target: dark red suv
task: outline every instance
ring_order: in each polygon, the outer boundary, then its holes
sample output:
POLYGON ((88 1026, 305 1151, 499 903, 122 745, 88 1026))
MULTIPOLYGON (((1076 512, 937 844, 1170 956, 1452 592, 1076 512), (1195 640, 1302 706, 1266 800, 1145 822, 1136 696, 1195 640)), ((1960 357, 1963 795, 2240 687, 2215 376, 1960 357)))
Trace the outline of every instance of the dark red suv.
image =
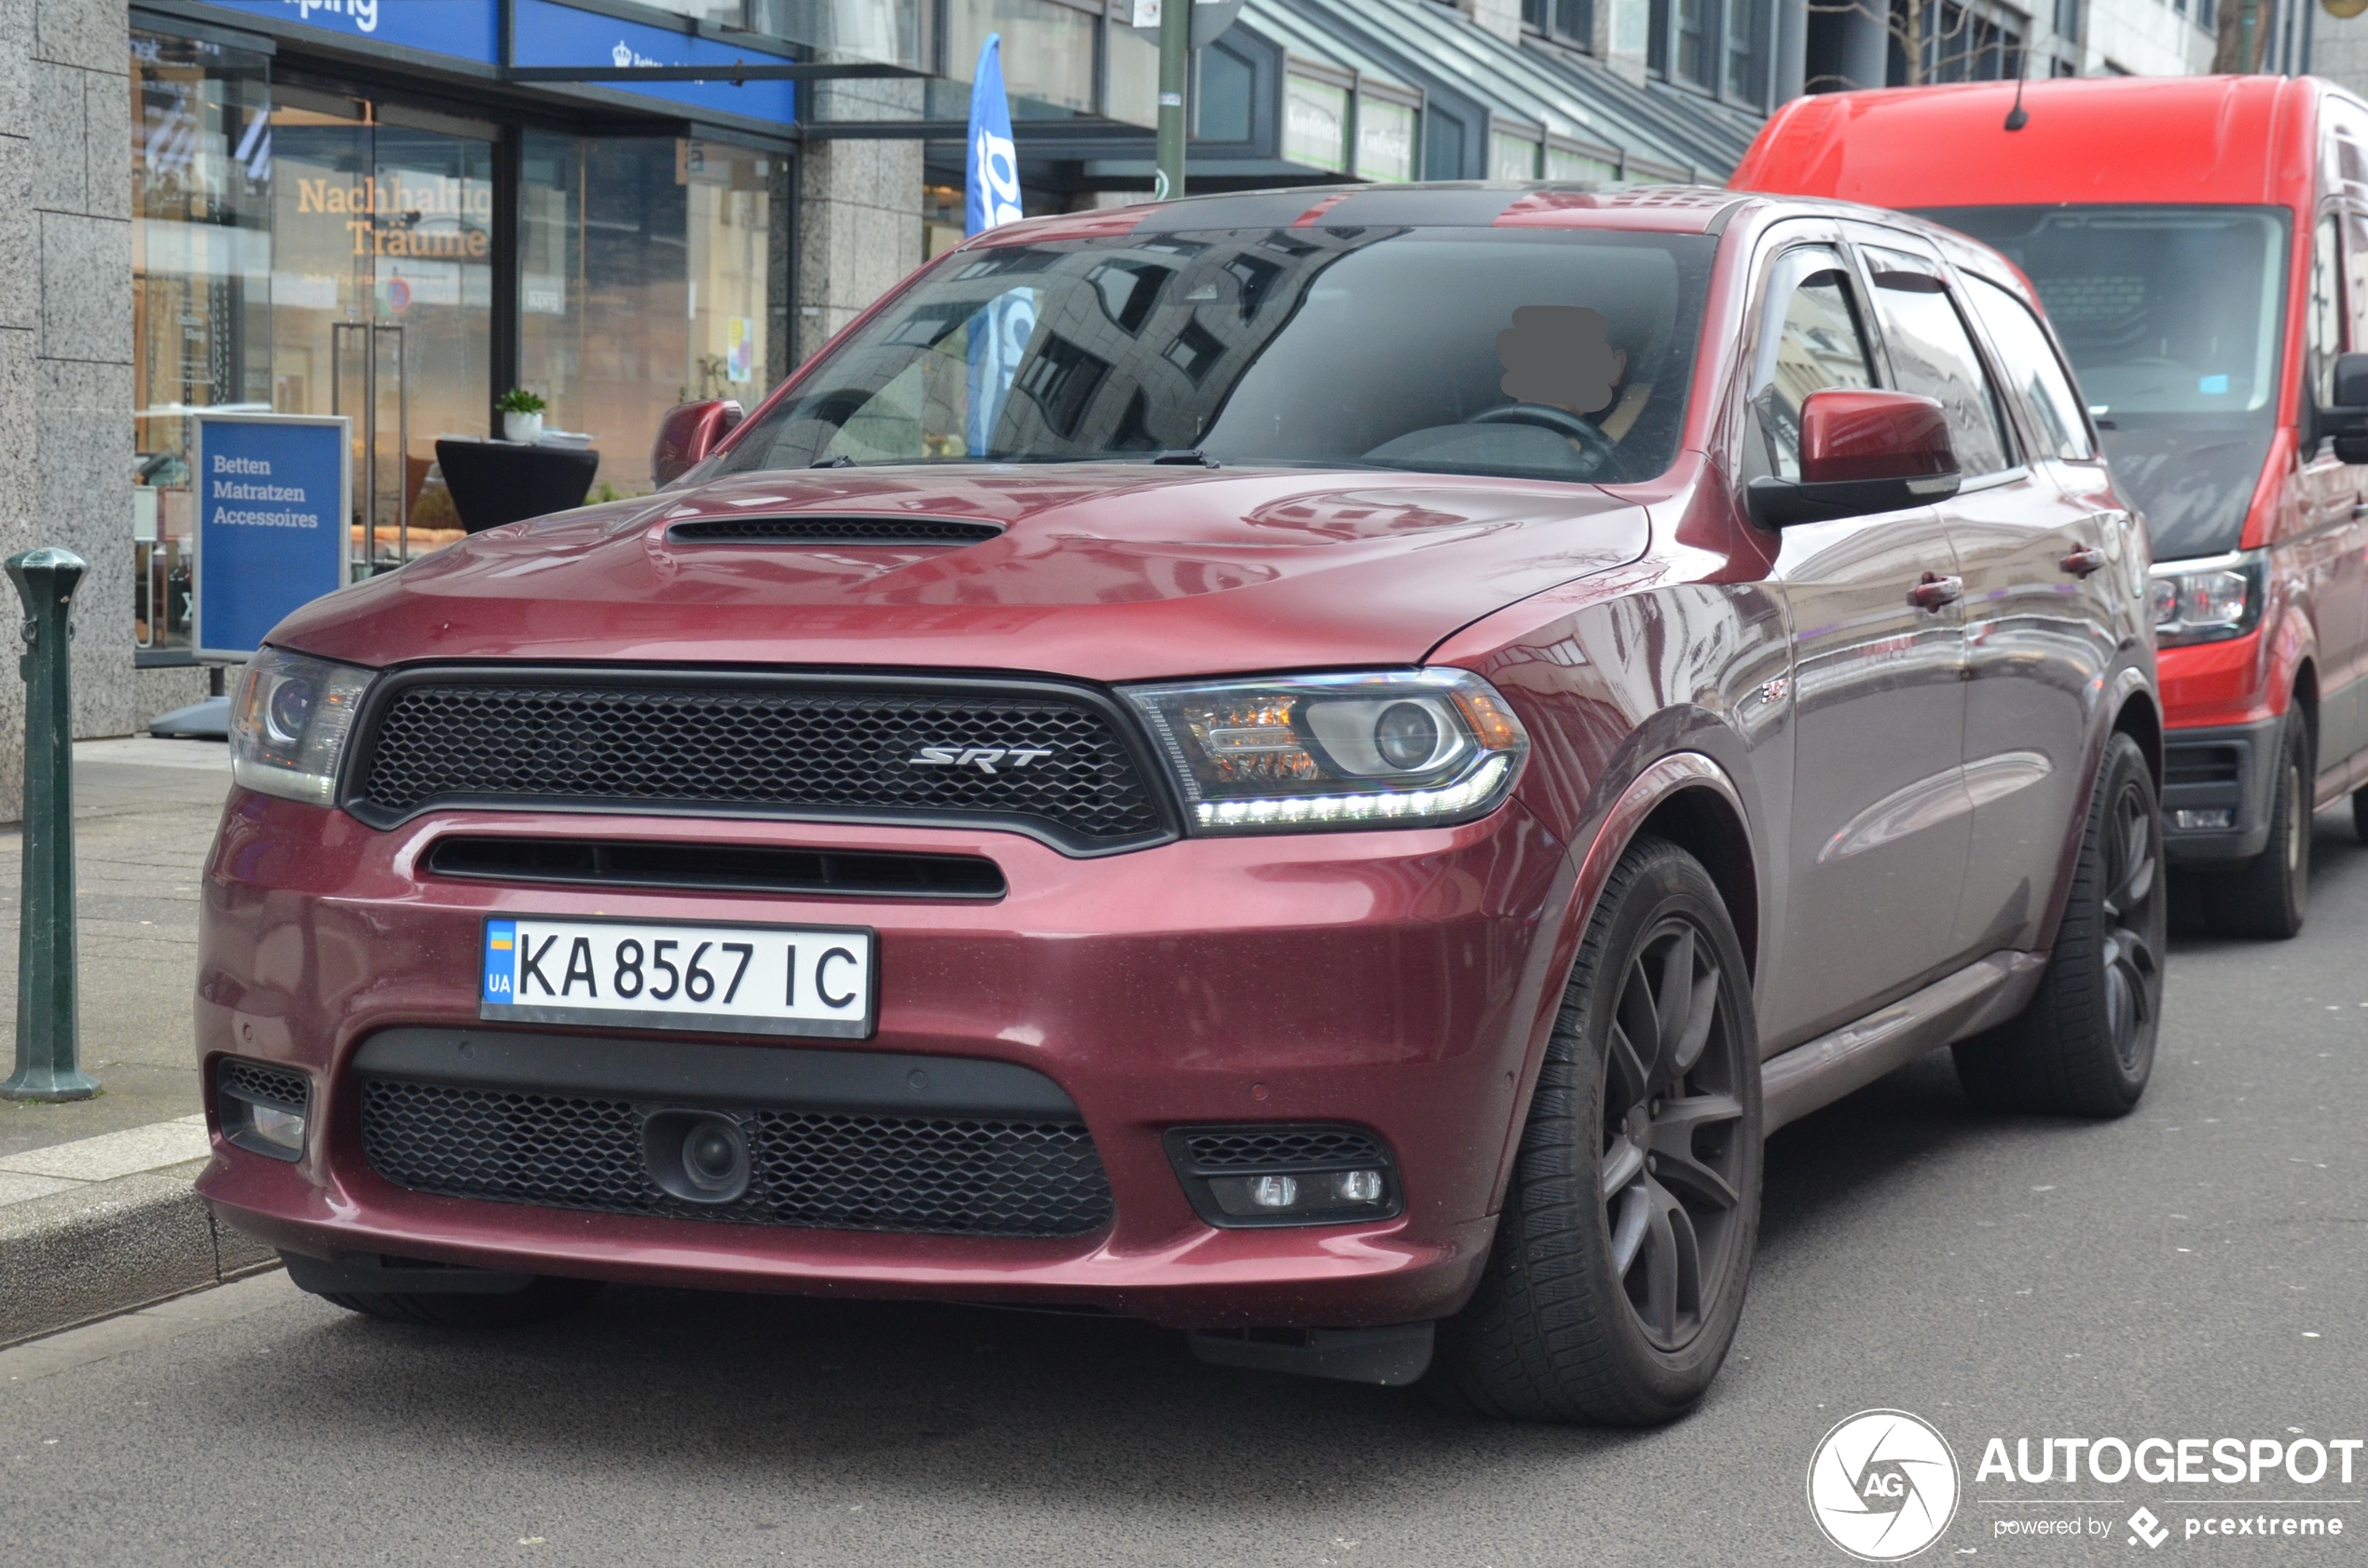
POLYGON ((1009 226, 944 256, 876 307, 741 424, 715 405, 680 410, 661 450, 692 467, 660 494, 496 530, 313 605, 277 629, 234 701, 235 791, 207 874, 197 1025, 218 1143, 200 1187, 226 1220, 282 1248, 296 1284, 367 1314, 448 1323, 516 1322, 571 1304, 600 1281, 1108 1308, 1189 1329, 1205 1359, 1443 1388, 1504 1415, 1644 1424, 1683 1413, 1714 1375, 1742 1310, 1767 1132, 1943 1043, 1982 1103, 2112 1116, 2135 1104, 2153 1063, 2164 924, 2147 551, 2024 284, 1996 254, 1933 226, 1837 205, 1700 190, 1462 186, 1251 194, 1009 226))

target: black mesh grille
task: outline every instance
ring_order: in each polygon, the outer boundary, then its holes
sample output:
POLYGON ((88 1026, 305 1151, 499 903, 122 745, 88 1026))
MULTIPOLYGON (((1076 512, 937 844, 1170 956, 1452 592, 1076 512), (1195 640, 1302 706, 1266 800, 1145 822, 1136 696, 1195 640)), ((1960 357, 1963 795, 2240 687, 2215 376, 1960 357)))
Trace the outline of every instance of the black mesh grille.
POLYGON ((399 1187, 441 1195, 627 1214, 807 1228, 1014 1237, 1075 1235, 1107 1225, 1113 1204, 1106 1176, 1087 1128, 1078 1122, 884 1117, 766 1109, 736 1112, 749 1140, 752 1176, 747 1195, 726 1205, 692 1205, 667 1195, 647 1175, 641 1150, 643 1108, 622 1102, 371 1079, 362 1083, 364 1152, 374 1171, 399 1187))
POLYGON ((2165 747, 2165 781, 2168 786, 2211 784, 2234 784, 2240 779, 2244 753, 2240 748, 2230 744, 2176 744, 2165 747))
POLYGON ((730 686, 459 682, 405 685, 388 700, 367 754, 359 760, 355 805, 367 816, 400 817, 446 799, 643 804, 673 808, 815 809, 847 815, 1033 818, 1082 847, 1118 846, 1159 837, 1163 826, 1146 782, 1109 721, 1089 702, 1049 694, 958 695, 730 686), (920 761, 929 747, 946 760, 920 761))
POLYGON ((309 1104, 309 1080, 303 1074, 235 1058, 223 1058, 216 1066, 217 1091, 234 1093, 247 1099, 303 1111, 309 1104))
POLYGON ((1334 1125, 1281 1125, 1269 1128, 1241 1128, 1187 1132, 1182 1139, 1190 1160, 1197 1169, 1209 1172, 1251 1168, 1268 1170, 1336 1165, 1385 1165, 1390 1163, 1378 1139, 1359 1128, 1334 1125))
POLYGON ((724 518, 679 523, 668 530, 671 542, 688 543, 733 543, 824 546, 916 544, 958 546, 982 543, 998 537, 1003 530, 995 524, 924 517, 855 517, 799 516, 724 518))

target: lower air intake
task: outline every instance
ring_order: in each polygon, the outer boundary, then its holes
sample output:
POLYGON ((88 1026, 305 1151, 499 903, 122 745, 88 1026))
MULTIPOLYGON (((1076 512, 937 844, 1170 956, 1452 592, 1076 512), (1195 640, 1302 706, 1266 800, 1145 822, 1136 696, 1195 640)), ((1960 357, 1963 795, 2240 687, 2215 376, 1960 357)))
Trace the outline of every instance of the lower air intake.
POLYGON ((433 1194, 580 1210, 799 1228, 999 1237, 1055 1237, 1087 1233, 1108 1224, 1114 1208, 1106 1174, 1086 1126, 1075 1121, 862 1115, 773 1108, 730 1109, 748 1141, 750 1177, 745 1194, 725 1204, 692 1204, 668 1195, 649 1174, 643 1149, 648 1107, 613 1099, 520 1093, 373 1078, 362 1080, 362 1144, 370 1167, 395 1186, 433 1194))

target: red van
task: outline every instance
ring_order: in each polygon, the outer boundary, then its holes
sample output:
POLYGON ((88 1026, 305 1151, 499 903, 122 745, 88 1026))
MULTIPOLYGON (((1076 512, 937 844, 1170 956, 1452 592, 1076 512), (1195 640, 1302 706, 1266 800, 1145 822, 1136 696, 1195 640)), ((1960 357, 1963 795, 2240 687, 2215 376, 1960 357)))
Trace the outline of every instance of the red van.
POLYGON ((2351 792, 2356 825, 2368 829, 2368 441, 2334 439, 2359 423, 2368 355, 2339 367, 2347 349, 2368 349, 2368 105, 2319 79, 2256 76, 2069 80, 1991 84, 1829 94, 1794 101, 1771 118, 1730 182, 1738 189, 1827 196, 1920 213, 1988 242, 2012 258, 2034 282, 2078 377, 2117 478, 2147 516, 2156 564, 2153 598, 2168 722, 2164 803, 2168 859, 2205 880, 2203 907, 2224 932, 2282 938, 2298 931, 2306 911, 2311 809, 2351 792))

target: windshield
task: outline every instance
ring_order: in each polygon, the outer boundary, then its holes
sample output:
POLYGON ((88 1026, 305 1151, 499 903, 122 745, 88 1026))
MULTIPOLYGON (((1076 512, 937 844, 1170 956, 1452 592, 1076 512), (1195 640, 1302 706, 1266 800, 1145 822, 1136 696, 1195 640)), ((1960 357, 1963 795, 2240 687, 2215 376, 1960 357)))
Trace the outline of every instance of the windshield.
POLYGON ((1984 241, 2014 260, 2033 282, 2073 367, 2117 475, 2146 516, 2155 557, 2171 559, 2235 550, 2276 427, 2289 228, 2286 210, 2267 207, 2098 205, 1925 209, 1921 214, 1984 241))
POLYGON ((800 392, 765 413, 717 462, 721 472, 886 462, 1148 461, 1156 454, 1195 452, 1226 464, 1347 466, 1607 482, 1650 478, 1676 455, 1714 238, 1438 228, 1314 227, 1063 240, 971 252, 932 271, 804 378, 800 392))

